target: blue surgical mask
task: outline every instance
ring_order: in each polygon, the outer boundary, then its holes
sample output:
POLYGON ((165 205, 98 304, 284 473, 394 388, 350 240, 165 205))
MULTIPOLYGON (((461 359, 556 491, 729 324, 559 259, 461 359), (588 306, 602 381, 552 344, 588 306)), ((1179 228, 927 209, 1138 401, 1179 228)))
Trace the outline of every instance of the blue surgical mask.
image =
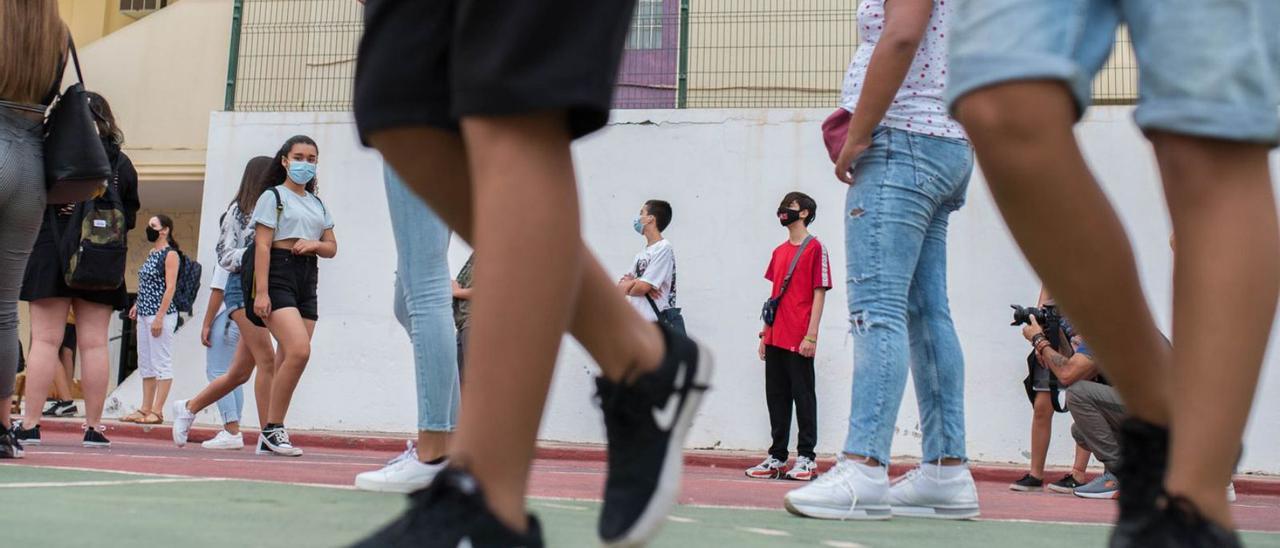
POLYGON ((635 231, 639 234, 643 234, 644 230, 644 225, 641 220, 642 219, 638 216, 633 219, 633 227, 635 231))
POLYGON ((291 180, 300 185, 304 185, 310 182, 314 179, 316 172, 316 164, 309 162, 298 160, 292 160, 288 167, 288 175, 291 180))

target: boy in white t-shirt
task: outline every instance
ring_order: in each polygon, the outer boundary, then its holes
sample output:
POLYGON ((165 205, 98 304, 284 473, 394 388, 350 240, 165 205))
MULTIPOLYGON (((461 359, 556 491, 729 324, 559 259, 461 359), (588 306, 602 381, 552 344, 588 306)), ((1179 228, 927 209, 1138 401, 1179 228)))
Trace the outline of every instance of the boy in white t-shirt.
POLYGON ((660 200, 648 200, 632 223, 634 230, 646 238, 646 247, 636 255, 631 271, 622 277, 618 286, 642 317, 650 321, 658 321, 658 313, 676 307, 676 266, 673 248, 662 234, 672 221, 672 208, 668 202, 660 200))

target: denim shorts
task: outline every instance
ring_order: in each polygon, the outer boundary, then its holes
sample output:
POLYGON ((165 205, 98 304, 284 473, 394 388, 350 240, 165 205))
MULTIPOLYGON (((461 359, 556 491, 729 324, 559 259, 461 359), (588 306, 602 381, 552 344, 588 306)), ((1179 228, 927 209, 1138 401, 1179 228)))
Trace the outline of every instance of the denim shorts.
POLYGON ((1280 138, 1280 0, 971 0, 960 3, 953 21, 948 102, 953 105, 958 98, 983 87, 1022 80, 1060 80, 1070 88, 1081 114, 1091 102, 1092 81, 1109 57, 1119 25, 1127 24, 1138 61, 1139 100, 1134 119, 1144 131, 1157 130, 1184 135, 1276 145, 1280 138))
POLYGON ((241 279, 239 273, 234 273, 229 276, 224 289, 223 303, 227 311, 230 312, 244 308, 245 304, 244 296, 241 279))

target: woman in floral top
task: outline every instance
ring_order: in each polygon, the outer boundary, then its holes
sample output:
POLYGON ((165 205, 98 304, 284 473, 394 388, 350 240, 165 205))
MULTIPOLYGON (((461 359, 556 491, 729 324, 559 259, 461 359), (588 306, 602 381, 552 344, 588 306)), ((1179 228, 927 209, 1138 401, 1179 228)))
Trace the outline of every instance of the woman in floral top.
POLYGON ((177 309, 173 302, 180 261, 180 246, 173 237, 173 220, 165 215, 157 215, 149 220, 146 231, 148 241, 153 242, 153 248, 138 273, 138 297, 128 316, 137 321, 137 364, 143 380, 143 401, 138 411, 121 419, 126 422, 136 422, 144 424, 159 424, 163 422, 162 410, 172 382, 172 337, 177 325, 177 309))

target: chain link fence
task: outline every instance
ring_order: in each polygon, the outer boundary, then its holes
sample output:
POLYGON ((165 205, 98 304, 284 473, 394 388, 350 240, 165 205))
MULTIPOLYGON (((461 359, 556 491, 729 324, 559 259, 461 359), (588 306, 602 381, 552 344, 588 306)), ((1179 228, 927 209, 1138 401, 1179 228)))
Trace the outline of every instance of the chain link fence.
MULTIPOLYGON (((837 102, 848 61, 857 46, 856 3, 846 0, 639 0, 621 65, 614 101, 616 108, 788 108, 831 107, 837 102)), ((233 30, 232 56, 228 79, 227 108, 248 111, 350 111, 357 45, 362 31, 362 7, 354 0, 236 0, 242 11, 233 30)), ((1136 65, 1126 32, 1121 30, 1111 59, 1094 83, 1096 104, 1126 104, 1135 101, 1137 85, 1136 65)))

